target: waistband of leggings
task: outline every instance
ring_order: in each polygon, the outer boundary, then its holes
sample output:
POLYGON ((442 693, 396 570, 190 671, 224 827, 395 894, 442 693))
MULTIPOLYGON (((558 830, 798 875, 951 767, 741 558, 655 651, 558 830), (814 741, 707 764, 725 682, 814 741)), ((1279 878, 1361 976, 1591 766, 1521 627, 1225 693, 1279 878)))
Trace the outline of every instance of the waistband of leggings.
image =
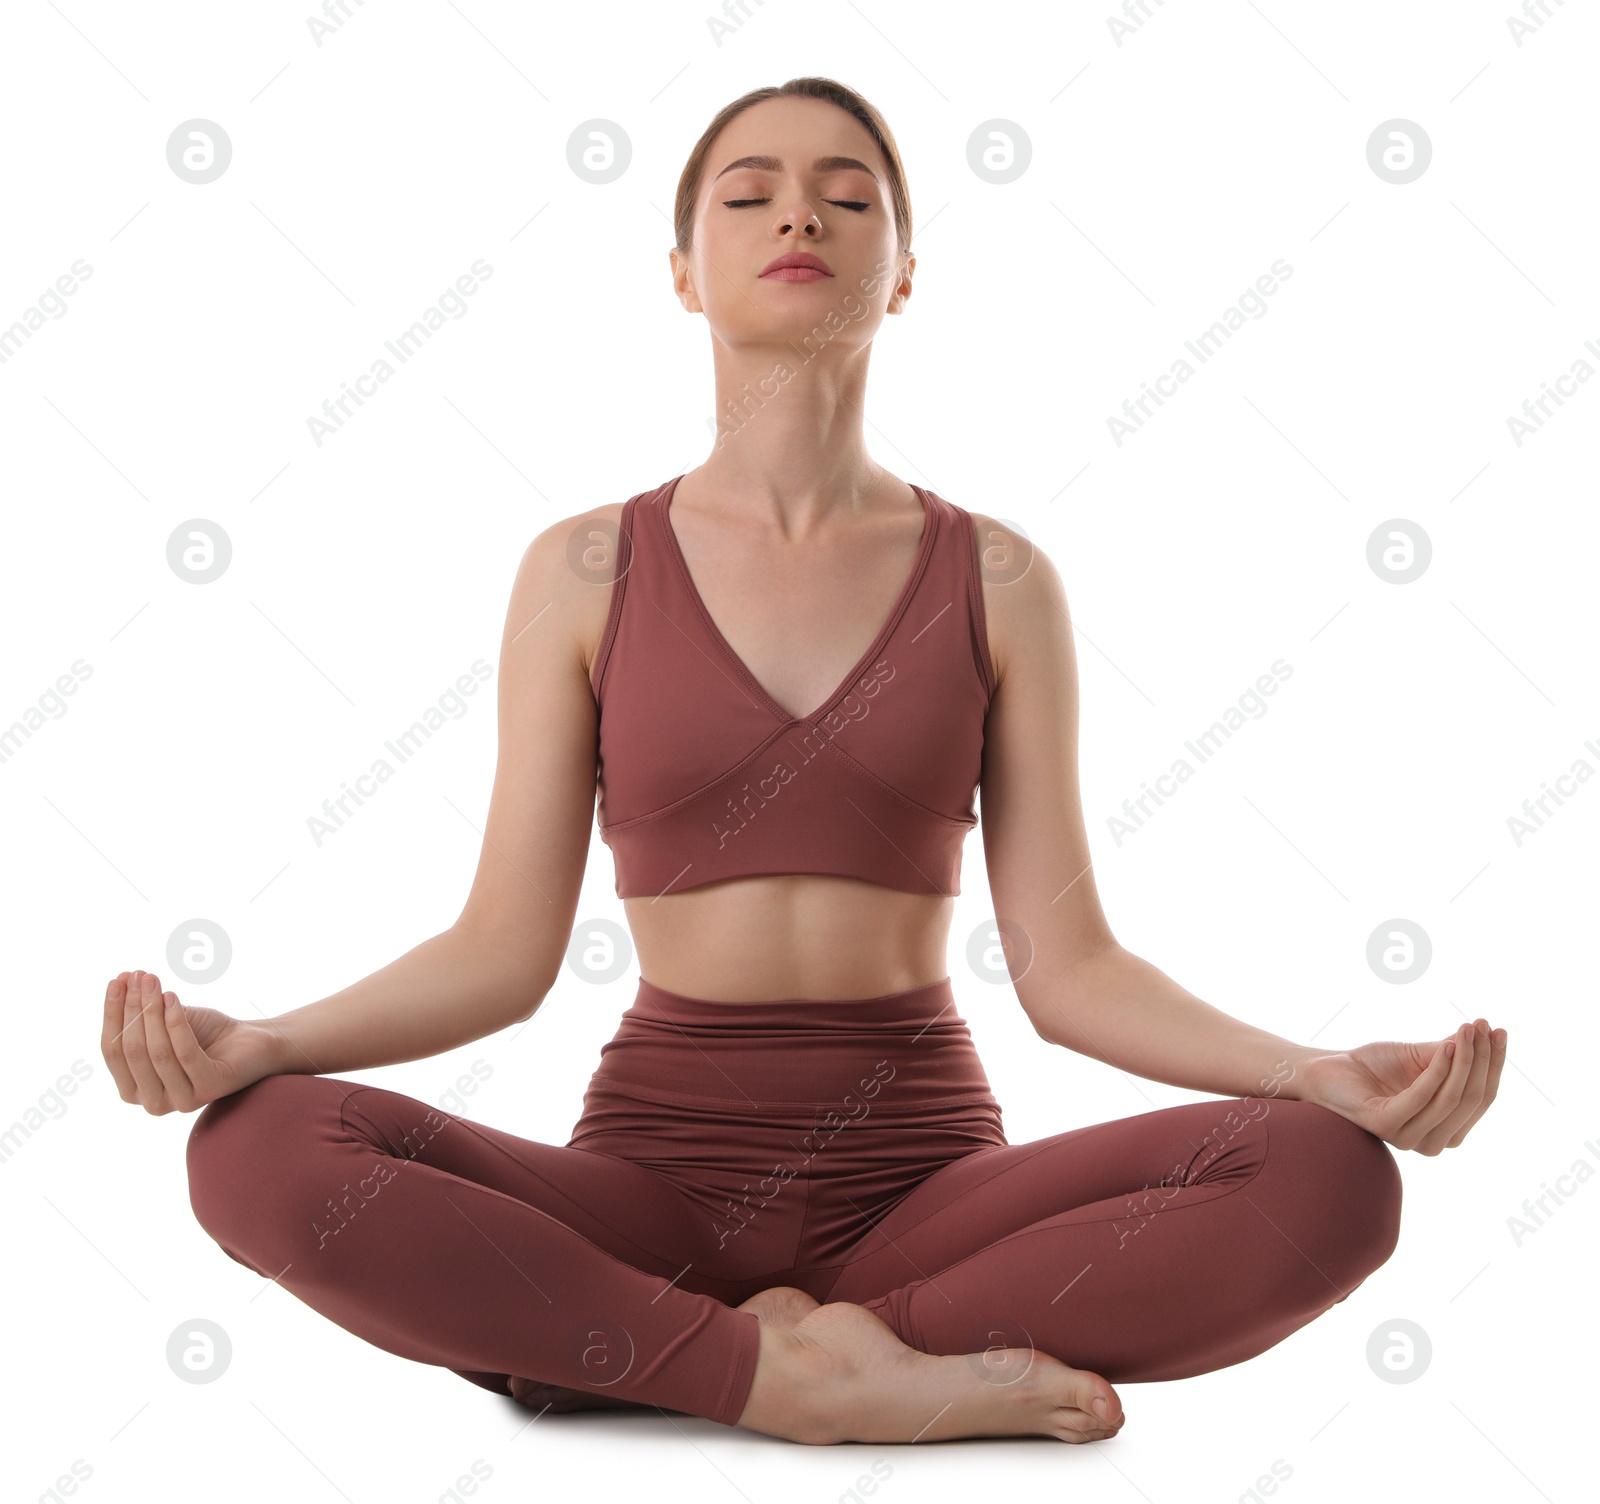
POLYGON ((887 1105, 993 1103, 990 1085, 966 1023, 956 1007, 949 976, 924 986, 869 998, 736 1001, 704 999, 669 991, 641 979, 633 1005, 623 1014, 614 1038, 603 1046, 594 1082, 646 1100, 675 1104, 820 1104, 855 1089, 887 1105))
POLYGON ((793 998, 745 1001, 704 999, 667 990, 640 977, 636 997, 623 1017, 694 1030, 752 1032, 767 1035, 790 1033, 819 1034, 938 1031, 946 1034, 967 1029, 958 1010, 949 976, 916 988, 865 998, 833 999, 793 998))

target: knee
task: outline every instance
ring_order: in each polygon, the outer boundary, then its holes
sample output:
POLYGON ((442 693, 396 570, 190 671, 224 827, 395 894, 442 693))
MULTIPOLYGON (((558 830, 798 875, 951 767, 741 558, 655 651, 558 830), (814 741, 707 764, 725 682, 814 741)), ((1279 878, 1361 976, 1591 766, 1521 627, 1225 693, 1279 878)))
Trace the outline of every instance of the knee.
POLYGON ((202 1108, 191 1128, 186 1143, 186 1167, 191 1207, 199 1223, 219 1243, 237 1242, 277 1186, 290 1184, 295 1158, 293 1138, 315 1131, 321 1117, 339 1096, 333 1078, 294 1074, 269 1075, 202 1108))
POLYGON ((1295 1179, 1317 1214, 1309 1218, 1321 1236, 1316 1262, 1342 1291, 1341 1300, 1391 1256, 1399 1240, 1403 1179, 1389 1145, 1344 1116, 1316 1103, 1288 1100, 1272 1104, 1272 1154, 1286 1153, 1293 1162, 1295 1179))

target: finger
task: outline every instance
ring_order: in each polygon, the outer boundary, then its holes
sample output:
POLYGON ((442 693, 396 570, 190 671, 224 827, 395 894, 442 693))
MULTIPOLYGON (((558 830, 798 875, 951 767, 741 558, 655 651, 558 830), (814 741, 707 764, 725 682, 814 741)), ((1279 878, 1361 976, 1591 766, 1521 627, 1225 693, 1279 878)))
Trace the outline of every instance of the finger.
POLYGON ((1455 1059, 1450 1075, 1435 1097, 1408 1126, 1414 1137, 1411 1147, 1417 1152, 1432 1155, 1440 1152, 1447 1137, 1470 1112, 1472 1105, 1468 1091, 1477 1061, 1477 1044, 1476 1023, 1470 1022, 1457 1030, 1455 1059))
POLYGON ((1491 1051, 1487 1035, 1487 1024, 1481 1020, 1473 1020, 1467 1028, 1472 1051, 1471 1065, 1456 1106, 1424 1136, 1417 1150, 1428 1155, 1439 1154, 1475 1115, 1481 1102, 1489 1068, 1491 1051))
POLYGON ((1400 1137, 1417 1113, 1431 1101, 1446 1080, 1454 1062, 1445 1049, 1452 1041, 1447 1038, 1437 1042, 1428 1064, 1408 1087, 1397 1093, 1383 1105, 1383 1123, 1394 1125, 1392 1131, 1385 1134, 1386 1139, 1398 1147, 1409 1147, 1409 1142, 1401 1144, 1400 1137))
POLYGON ((146 994, 143 1017, 147 1050, 164 1089, 167 1106, 182 1111, 192 1110, 195 1105, 195 1087, 176 1056, 166 1021, 166 995, 160 990, 158 977, 152 975, 154 990, 146 994))
POLYGON ((1483 1097, 1471 1117, 1459 1128, 1446 1146, 1456 1148, 1495 1099, 1506 1056, 1507 1031, 1503 1029, 1490 1031, 1489 1044, 1490 1063, 1485 1082, 1483 1097))
POLYGON ((192 1086, 193 1094, 186 1110, 212 1097, 217 1067, 200 1044, 189 1019, 188 1011, 179 1001, 174 993, 169 992, 164 995, 172 1007, 167 1016, 167 1030, 175 1057, 192 1086))
POLYGON ((124 1101, 135 1101, 137 1096, 137 1087, 123 1053, 121 1042, 125 1003, 129 973, 123 972, 108 984, 103 1010, 101 1046, 103 1057, 117 1086, 119 1094, 124 1101))
MULTIPOLYGON (((160 1111, 163 1106, 164 1092, 160 1079, 149 1058, 142 1015, 146 999, 144 988, 146 974, 136 971, 130 980, 124 1009, 124 1025, 121 1037, 122 1048, 137 1089, 136 1099, 150 1112, 160 1111)), ((148 977, 153 997, 155 978, 148 977)))
POLYGON ((1416 1149, 1430 1130, 1451 1113, 1459 1100, 1472 1063, 1472 1040, 1459 1028, 1451 1038, 1454 1050, 1444 1077, 1432 1094, 1412 1116, 1404 1122, 1392 1141, 1400 1148, 1416 1149))

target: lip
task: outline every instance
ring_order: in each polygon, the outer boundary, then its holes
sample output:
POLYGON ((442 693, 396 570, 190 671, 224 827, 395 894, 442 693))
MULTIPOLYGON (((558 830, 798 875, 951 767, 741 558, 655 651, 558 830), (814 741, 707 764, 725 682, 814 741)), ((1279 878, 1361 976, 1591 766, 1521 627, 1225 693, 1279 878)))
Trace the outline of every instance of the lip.
POLYGON ((771 277, 778 280, 799 281, 810 281, 835 275, 827 263, 813 254, 801 252, 791 252, 778 256, 764 268, 760 276, 764 278, 771 277))

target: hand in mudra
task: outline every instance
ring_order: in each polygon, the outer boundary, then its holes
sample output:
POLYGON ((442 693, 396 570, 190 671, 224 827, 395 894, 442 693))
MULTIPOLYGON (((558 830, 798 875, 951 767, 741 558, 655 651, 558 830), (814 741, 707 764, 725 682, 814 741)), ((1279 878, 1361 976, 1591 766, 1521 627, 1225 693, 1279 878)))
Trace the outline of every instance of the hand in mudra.
POLYGON ((235 1019, 213 1008, 182 1005, 174 993, 161 991, 154 973, 124 972, 108 985, 104 1007, 101 1049, 123 1101, 140 1104, 152 1115, 194 1110, 271 1074, 275 1035, 265 1027, 235 1019))
POLYGON ((1302 1067, 1307 1083, 1307 1098, 1332 1109, 1393 1146, 1432 1156, 1458 1145, 1495 1099, 1506 1054, 1507 1030, 1490 1028, 1483 1019, 1462 1026, 1448 1039, 1427 1043, 1375 1042, 1312 1060, 1302 1067))

